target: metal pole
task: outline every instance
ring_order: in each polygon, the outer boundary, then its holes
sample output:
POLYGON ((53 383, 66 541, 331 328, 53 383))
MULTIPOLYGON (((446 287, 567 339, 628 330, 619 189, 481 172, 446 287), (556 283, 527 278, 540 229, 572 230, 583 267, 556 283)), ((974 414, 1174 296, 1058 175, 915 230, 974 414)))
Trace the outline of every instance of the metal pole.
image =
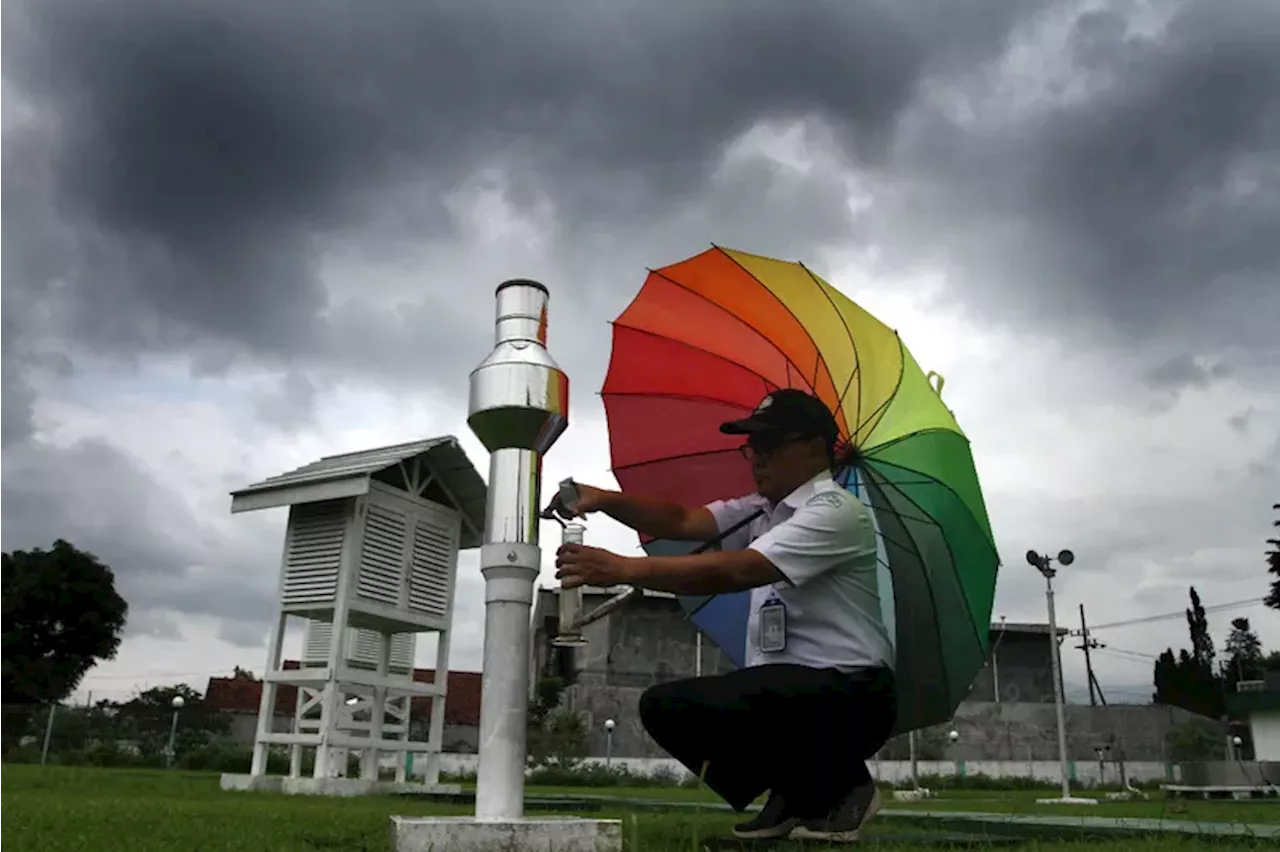
POLYGON ((46 765, 51 740, 57 703, 55 702, 50 705, 47 721, 42 750, 41 764, 46 765))
POLYGON ((1081 647, 1084 652, 1090 700, 1090 706, 1097 706, 1095 692, 1093 670, 1091 664, 1090 641, 1083 602, 1079 606, 1082 642, 1081 647))
POLYGON ((995 703, 1000 703, 1000 687, 998 657, 998 641, 993 649, 992 656, 993 695, 995 703))
MULTIPOLYGON (((1062 797, 1066 799, 1070 797, 1069 776, 1065 726, 1064 701, 1062 687, 1060 653, 1057 634, 1054 595, 1051 570, 1045 570, 1046 594, 1051 649, 1052 671, 1054 690, 1060 764, 1062 797)), ((1044 557, 1047 569, 1048 557, 1044 557)))
POLYGON ((511 820, 523 817, 530 670, 530 615, 541 558, 539 522, 543 457, 568 426, 569 380, 546 351, 548 290, 537 281, 507 280, 496 289, 495 348, 471 374, 468 425, 490 454, 485 531, 479 562, 485 585, 485 610, 476 805, 476 817, 481 820, 511 820))
POLYGON ((696 649, 695 662, 695 677, 700 677, 702 674, 702 633, 700 629, 695 628, 696 632, 695 645, 696 649))
POLYGON ((606 731, 606 769, 611 769, 612 742, 613 731, 611 729, 606 731))
POLYGON ((913 789, 920 789, 918 766, 918 761, 916 731, 912 730, 908 734, 909 756, 911 777, 913 785, 913 789))
POLYGON ((172 714, 171 727, 168 743, 168 753, 167 764, 169 768, 172 768, 175 758, 176 736, 176 731, 178 723, 179 710, 175 709, 172 714))

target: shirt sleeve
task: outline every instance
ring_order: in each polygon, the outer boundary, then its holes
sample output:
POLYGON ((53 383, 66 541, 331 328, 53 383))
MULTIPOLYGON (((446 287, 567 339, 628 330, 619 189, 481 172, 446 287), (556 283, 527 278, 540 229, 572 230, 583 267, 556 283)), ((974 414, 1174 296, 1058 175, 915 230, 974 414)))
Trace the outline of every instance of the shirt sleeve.
POLYGON ((847 492, 831 490, 816 493, 790 517, 751 543, 750 548, 762 554, 774 565, 792 586, 802 586, 836 566, 869 555, 874 559, 876 550, 875 530, 869 512, 857 497, 847 492))
MULTIPOLYGON (((764 501, 755 494, 726 500, 717 500, 705 506, 711 513, 716 522, 718 534, 726 530, 745 520, 762 508, 764 501)), ((723 540, 718 546, 721 551, 744 550, 751 541, 751 524, 744 526, 723 540)))

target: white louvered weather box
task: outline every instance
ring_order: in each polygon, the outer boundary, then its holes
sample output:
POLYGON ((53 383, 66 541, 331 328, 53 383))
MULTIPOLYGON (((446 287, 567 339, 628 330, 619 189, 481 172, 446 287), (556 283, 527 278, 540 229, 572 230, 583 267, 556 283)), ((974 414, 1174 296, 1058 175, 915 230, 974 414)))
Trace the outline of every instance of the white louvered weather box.
MULTIPOLYGON (((359 668, 376 670, 380 661, 381 645, 381 634, 371 630, 348 627, 341 653, 346 664, 359 668)), ((304 637, 302 666, 324 666, 328 663, 332 631, 332 623, 309 619, 304 637)), ((416 645, 416 633, 398 633, 392 635, 389 671, 395 674, 408 674, 413 670, 416 645)))
POLYGON ((368 493, 359 497, 291 506, 286 535, 281 602, 288 613, 314 618, 332 611, 337 604, 343 575, 354 575, 354 584, 347 588, 353 622, 377 630, 393 632, 432 629, 450 613, 453 579, 461 530, 460 517, 445 507, 408 499, 382 483, 373 482, 368 493))
MULTIPOLYGON (((291 775, 297 773, 299 747, 316 747, 315 776, 324 778, 346 763, 341 750, 354 748, 375 759, 379 752, 426 752, 429 783, 437 776, 447 687, 449 643, 458 552, 482 545, 486 492, 483 480, 453 436, 328 457, 232 493, 232 513, 288 506, 280 568, 278 612, 269 650, 251 774, 264 774, 267 747, 286 744, 293 747, 291 775), (384 733, 381 707, 408 707, 412 697, 433 698, 428 742, 408 742, 408 724, 384 733), (273 733, 270 719, 280 683, 296 684, 300 694, 294 733, 273 733), (433 682, 413 678, 418 633, 437 633, 433 682), (298 669, 284 666, 283 641, 289 617, 307 620, 298 669), (373 721, 356 722, 350 709, 370 706, 373 721), (379 673, 384 643, 391 643, 387 673, 379 673)), ((362 775, 376 779, 376 759, 362 762, 362 775)))

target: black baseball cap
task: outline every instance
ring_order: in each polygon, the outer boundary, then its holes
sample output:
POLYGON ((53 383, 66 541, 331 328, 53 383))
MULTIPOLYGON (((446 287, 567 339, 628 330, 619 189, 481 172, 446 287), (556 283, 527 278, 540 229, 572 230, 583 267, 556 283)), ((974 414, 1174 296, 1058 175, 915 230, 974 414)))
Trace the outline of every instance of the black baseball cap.
POLYGON ((768 434, 794 433, 804 437, 819 437, 833 445, 838 436, 838 427, 832 413, 820 399, 813 395, 799 389, 780 389, 765 396, 749 417, 721 424, 720 431, 725 434, 755 435, 768 434))

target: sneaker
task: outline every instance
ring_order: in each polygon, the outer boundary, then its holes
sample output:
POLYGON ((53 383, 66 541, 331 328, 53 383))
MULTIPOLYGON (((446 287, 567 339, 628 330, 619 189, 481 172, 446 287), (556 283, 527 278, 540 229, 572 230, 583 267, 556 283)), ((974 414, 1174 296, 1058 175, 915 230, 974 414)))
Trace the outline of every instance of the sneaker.
POLYGON ((787 815, 787 809, 782 797, 771 791, 769 798, 759 814, 749 821, 737 824, 733 828, 733 834, 739 839, 785 839, 800 824, 800 820, 787 815))
POLYGON ((800 839, 823 840, 830 842, 852 842, 858 840, 859 830, 882 806, 882 800, 876 784, 872 781, 857 788, 830 814, 825 818, 804 821, 794 828, 793 836, 800 839))

